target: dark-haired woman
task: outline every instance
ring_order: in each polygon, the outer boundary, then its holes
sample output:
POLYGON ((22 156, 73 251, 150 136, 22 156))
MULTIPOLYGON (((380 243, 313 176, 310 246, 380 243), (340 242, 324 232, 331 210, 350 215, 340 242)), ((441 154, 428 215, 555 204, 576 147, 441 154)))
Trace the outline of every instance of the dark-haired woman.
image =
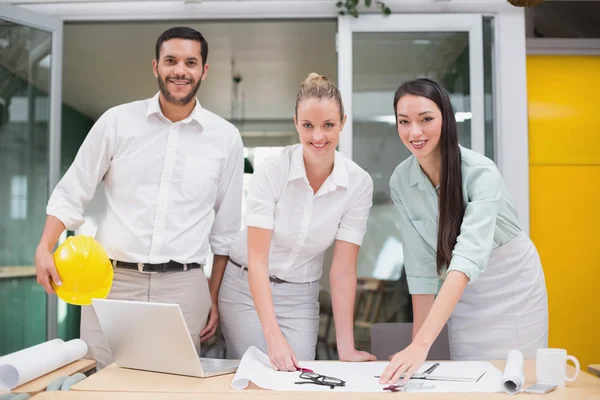
POLYGON ((430 79, 417 79, 402 84, 395 93, 394 106, 399 137, 412 154, 396 168, 390 180, 391 195, 397 209, 398 226, 403 240, 407 278, 413 304, 414 323, 412 343, 393 357, 381 377, 381 383, 394 382, 406 371, 404 382, 422 365, 432 344, 444 326, 448 322, 451 358, 457 360, 476 360, 505 359, 511 349, 521 350, 526 358, 534 358, 536 350, 547 346, 548 326, 548 311, 545 279, 538 252, 529 237, 520 228, 512 199, 495 164, 489 159, 458 144, 457 126, 448 94, 442 86, 430 79))

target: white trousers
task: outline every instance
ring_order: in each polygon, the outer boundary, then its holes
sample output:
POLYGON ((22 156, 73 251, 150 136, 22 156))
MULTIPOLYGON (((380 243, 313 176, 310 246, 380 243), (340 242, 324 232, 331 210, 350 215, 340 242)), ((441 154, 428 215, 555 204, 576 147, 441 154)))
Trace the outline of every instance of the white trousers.
MULTIPOLYGON (((179 304, 193 342, 198 352, 200 348, 200 332, 205 327, 212 304, 207 280, 202 270, 198 268, 183 271, 149 274, 121 268, 115 268, 113 283, 108 298, 122 300, 179 304)), ((88 346, 88 357, 96 360, 97 371, 114 362, 113 358, 92 305, 82 306, 80 334, 81 338, 88 346)))
POLYGON ((544 274, 539 255, 533 243, 526 234, 522 233, 510 242, 492 251, 486 269, 480 276, 478 280, 468 285, 448 322, 451 358, 457 360, 504 360, 512 349, 520 350, 526 359, 535 359, 537 349, 548 347, 548 301, 544 274))
MULTIPOLYGON (((219 309, 221 329, 226 342, 227 358, 240 359, 250 346, 255 346, 266 354, 268 350, 261 325, 251 295, 247 278, 247 271, 228 262, 219 293, 219 309)), ((271 283, 272 297, 277 321, 284 336, 294 351, 298 361, 315 360, 319 321, 319 281, 310 283, 271 283)))

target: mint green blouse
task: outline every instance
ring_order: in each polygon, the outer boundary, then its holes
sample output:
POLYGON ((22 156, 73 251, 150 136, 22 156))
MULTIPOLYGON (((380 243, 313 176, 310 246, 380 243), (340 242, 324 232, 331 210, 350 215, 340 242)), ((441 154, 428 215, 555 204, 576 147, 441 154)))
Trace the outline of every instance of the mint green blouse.
MULTIPOLYGON (((474 151, 460 146, 462 173, 462 189, 466 207, 460 233, 457 240, 447 272, 454 270, 462 271, 469 279, 469 283, 474 282, 485 269, 492 249, 501 246, 514 238, 521 232, 514 203, 508 191, 499 171, 493 161, 474 151)), ((397 212, 397 223, 403 244, 406 272, 410 294, 436 294, 442 282, 436 271, 436 257, 438 222, 438 193, 422 169, 415 156, 411 156, 396 168, 390 180, 391 197, 395 204, 397 212)))

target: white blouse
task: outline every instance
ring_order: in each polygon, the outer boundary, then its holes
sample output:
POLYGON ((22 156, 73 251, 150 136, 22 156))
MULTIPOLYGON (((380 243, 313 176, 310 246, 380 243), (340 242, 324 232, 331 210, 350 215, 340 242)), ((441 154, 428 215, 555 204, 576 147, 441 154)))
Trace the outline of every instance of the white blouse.
MULTIPOLYGON (((369 174, 355 163, 336 151, 333 171, 315 195, 309 184, 304 164, 302 145, 296 144, 285 148, 279 153, 267 159, 257 167, 248 191, 246 221, 246 226, 250 226, 273 230, 269 258, 269 275, 291 282, 314 282, 321 278, 324 251, 337 239, 360 245, 366 232, 367 222, 372 204, 373 182, 369 174)), ((245 266, 248 264, 247 235, 246 227, 237 238, 231 247, 230 256, 232 260, 245 266)))

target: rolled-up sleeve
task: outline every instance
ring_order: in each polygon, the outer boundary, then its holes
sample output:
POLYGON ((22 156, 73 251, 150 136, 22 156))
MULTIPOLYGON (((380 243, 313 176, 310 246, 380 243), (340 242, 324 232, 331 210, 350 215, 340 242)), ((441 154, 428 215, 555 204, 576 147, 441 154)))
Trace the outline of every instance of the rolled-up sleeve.
POLYGON ((336 239, 356 244, 360 246, 362 242, 367 229, 367 223, 372 205, 373 191, 373 180, 368 174, 358 188, 356 195, 356 200, 350 209, 344 213, 341 219, 338 230, 336 235, 336 239))
POLYGON ((246 225, 254 227, 273 230, 274 224, 274 212, 277 199, 277 194, 282 191, 281 185, 284 185, 281 169, 281 165, 278 165, 277 158, 269 158, 261 163, 256 170, 249 186, 247 197, 246 225))
POLYGON ((391 196, 396 208, 397 224, 400 234, 403 248, 404 262, 404 266, 406 273, 409 292, 411 295, 420 294, 437 294, 440 286, 440 279, 437 273, 435 254, 433 250, 421 236, 410 220, 407 213, 406 208, 402 201, 394 182, 390 183, 391 196))
POLYGON ((470 173, 468 180, 473 182, 466 188, 469 197, 457 242, 454 248, 448 272, 455 270, 464 273, 469 279, 469 283, 473 283, 486 268, 493 245, 498 211, 502 190, 502 177, 495 166, 487 165, 474 168, 470 173))
POLYGON ((84 222, 84 209, 93 196, 99 183, 107 172, 113 155, 116 132, 114 128, 114 118, 108 110, 95 123, 87 135, 79 149, 73 162, 54 189, 49 199, 46 209, 46 214, 56 217, 64 224, 67 230, 77 230, 84 222))
POLYGON ((232 244, 241 230, 241 216, 242 208, 241 204, 242 198, 244 166, 243 145, 241 137, 238 132, 227 158, 224 171, 221 175, 219 183, 217 197, 214 208, 215 212, 215 217, 209 237, 209 241, 212 253, 216 255, 228 256, 232 244))

